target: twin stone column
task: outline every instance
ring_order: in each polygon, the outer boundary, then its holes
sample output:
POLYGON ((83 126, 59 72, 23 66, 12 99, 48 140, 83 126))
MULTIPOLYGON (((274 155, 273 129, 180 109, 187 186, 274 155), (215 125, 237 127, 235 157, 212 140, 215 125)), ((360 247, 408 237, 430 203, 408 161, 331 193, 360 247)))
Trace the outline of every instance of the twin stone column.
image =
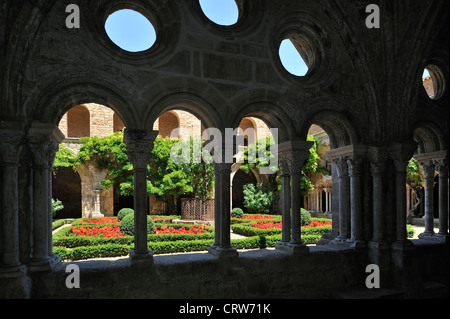
POLYGON ((302 168, 310 154, 309 150, 312 146, 313 142, 309 142, 300 140, 293 140, 282 143, 278 147, 278 153, 281 170, 281 175, 282 191, 281 195, 282 207, 282 240, 276 244, 276 248, 289 251, 293 253, 303 253, 309 251, 308 247, 301 241, 301 204, 303 200, 301 193, 301 184, 302 168))

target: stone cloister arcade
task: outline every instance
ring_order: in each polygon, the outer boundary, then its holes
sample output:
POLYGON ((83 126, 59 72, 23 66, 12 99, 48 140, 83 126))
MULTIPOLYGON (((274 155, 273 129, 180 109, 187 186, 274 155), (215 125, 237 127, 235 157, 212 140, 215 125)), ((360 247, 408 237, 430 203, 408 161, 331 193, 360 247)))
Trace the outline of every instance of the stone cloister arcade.
POLYGON ((425 280, 448 278, 448 1, 410 1, 404 6, 399 1, 380 1, 381 28, 372 30, 365 26, 367 2, 330 1, 282 2, 263 0, 237 0, 240 14, 237 24, 225 27, 214 24, 204 16, 197 0, 178 1, 106 0, 95 1, 79 0, 82 27, 72 30, 65 26, 67 1, 38 0, 33 2, 7 1, 0 9, 1 80, 0 85, 0 296, 22 298, 124 298, 279 298, 330 297, 339 289, 364 286, 366 265, 376 263, 381 269, 381 287, 398 289, 407 297, 419 297, 425 280), (215 162, 215 241, 208 253, 182 256, 155 256, 147 249, 146 232, 147 197, 146 190, 146 168, 157 133, 152 125, 160 115, 175 108, 188 111, 201 120, 205 128, 217 128, 225 135, 225 128, 236 128, 244 117, 256 117, 278 131, 278 158, 281 170, 283 227, 282 238, 275 250, 238 252, 230 242, 230 185, 231 163, 215 162), (134 247, 128 258, 117 261, 79 262, 83 280, 81 289, 69 291, 64 284, 66 263, 61 263, 52 251, 51 218, 51 169, 57 147, 64 137, 57 125, 68 110, 83 103, 97 103, 110 107, 126 125, 124 137, 134 169, 134 206, 136 217, 136 233, 134 247), (321 245, 310 247, 301 242, 300 209, 304 202, 300 194, 301 169, 308 155, 311 143, 306 141, 307 132, 313 123, 323 128, 330 138, 333 184, 333 232, 321 245), (147 51, 132 53, 119 49, 108 38, 103 28, 107 15, 124 7, 139 11, 151 21, 157 31, 156 43, 147 51), (414 242, 406 238, 406 164, 417 150, 425 172, 426 224, 425 238, 414 242), (303 77, 293 76, 283 68, 278 55, 279 43, 286 38, 292 40, 308 65, 308 73, 303 77), (427 65, 432 65, 439 93, 434 99, 429 98, 422 85, 421 74, 427 65), (429 193, 435 171, 439 172, 439 203, 433 203, 429 193), (433 205, 439 205, 439 234, 433 234, 429 212, 433 205), (175 284, 184 281, 183 289, 175 284))

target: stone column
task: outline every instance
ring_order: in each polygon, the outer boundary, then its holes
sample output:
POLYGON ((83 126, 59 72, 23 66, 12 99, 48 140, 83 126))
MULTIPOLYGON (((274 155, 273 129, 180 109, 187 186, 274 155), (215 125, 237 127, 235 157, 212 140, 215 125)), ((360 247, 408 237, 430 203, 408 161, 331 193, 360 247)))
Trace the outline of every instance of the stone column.
POLYGON ((384 184, 385 162, 376 162, 371 164, 371 169, 373 189, 372 197, 373 203, 373 229, 372 242, 380 243, 385 241, 385 229, 384 225, 385 219, 385 206, 384 199, 385 201, 384 190, 384 184))
POLYGON ((220 224, 221 197, 220 186, 221 188, 221 183, 220 164, 215 163, 214 166, 214 171, 215 175, 214 184, 215 189, 214 190, 214 209, 215 213, 214 216, 215 237, 215 241, 213 245, 209 247, 208 251, 215 250, 220 246, 221 237, 220 224))
POLYGON ((20 153, 23 149, 21 133, 6 129, 0 131, 0 184, 1 182, 0 195, 1 202, 0 211, 0 232, 1 236, 0 241, 1 246, 0 253, 0 275, 19 272, 21 268, 19 257, 19 232, 18 203, 19 199, 18 190, 18 172, 20 153))
POLYGON ((425 206, 425 231, 421 234, 419 234, 419 238, 432 238, 434 234, 434 219, 433 214, 434 208, 434 204, 433 187, 434 181, 435 165, 432 159, 428 159, 420 162, 423 169, 424 175, 425 184, 424 188, 425 206))
POLYGON ((290 181, 289 168, 285 160, 283 160, 280 155, 279 159, 280 163, 281 191, 282 217, 282 237, 280 242, 278 242, 276 248, 281 248, 279 247, 287 246, 290 241, 290 236, 291 218, 290 213, 291 205, 290 200, 291 202, 290 195, 290 181))
POLYGON ((365 245, 363 236, 362 221, 362 191, 361 174, 362 158, 356 156, 351 159, 347 160, 350 182, 350 208, 351 230, 351 236, 350 241, 354 244, 355 248, 359 248, 365 245))
POLYGON ((291 238, 289 243, 285 247, 293 253, 300 253, 309 251, 308 247, 301 241, 301 216, 300 218, 302 198, 300 187, 300 182, 302 173, 301 171, 304 164, 310 154, 309 150, 313 143, 299 140, 293 140, 280 144, 278 148, 279 153, 286 162, 289 168, 290 175, 291 193, 290 197, 291 203, 291 238))
POLYGON ((339 183, 339 234, 333 241, 333 243, 346 243, 349 238, 350 210, 350 196, 349 191, 350 191, 348 171, 347 161, 347 157, 342 156, 333 159, 333 162, 336 167, 338 173, 339 183))
POLYGON ((448 232, 448 216, 449 218, 448 211, 448 160, 446 159, 435 160, 435 166, 437 171, 439 175, 439 231, 437 235, 438 238, 448 242, 449 233, 448 232))
POLYGON ((158 131, 146 130, 134 130, 126 129, 124 133, 124 141, 128 148, 128 154, 130 161, 133 165, 134 177, 134 199, 135 247, 130 253, 131 259, 137 259, 152 258, 152 253, 148 250, 147 237, 147 165, 151 159, 154 141, 158 134, 158 131))
POLYGON ((412 243, 408 241, 406 228, 407 220, 407 213, 409 205, 408 202, 410 199, 407 193, 406 182, 406 169, 409 161, 417 147, 417 142, 406 142, 402 144, 397 144, 392 146, 390 152, 390 157, 392 158, 395 168, 395 184, 396 218, 396 231, 394 249, 399 249, 412 248, 412 243))
POLYGON ((33 241, 32 260, 30 264, 30 270, 34 271, 47 270, 51 267, 54 260, 52 252, 52 246, 48 245, 52 237, 50 225, 52 220, 51 209, 51 183, 49 179, 52 170, 54 159, 60 143, 65 137, 55 124, 37 123, 32 123, 28 136, 28 140, 32 158, 33 178, 33 241))
POLYGON ((219 202, 215 204, 215 227, 216 231, 215 236, 215 241, 214 245, 210 246, 208 250, 211 254, 221 257, 234 257, 238 255, 237 250, 231 246, 230 230, 231 222, 230 216, 231 210, 231 201, 230 203, 231 193, 230 187, 231 181, 231 169, 232 163, 214 163, 215 175, 217 178, 215 181, 215 199, 219 198, 219 202))

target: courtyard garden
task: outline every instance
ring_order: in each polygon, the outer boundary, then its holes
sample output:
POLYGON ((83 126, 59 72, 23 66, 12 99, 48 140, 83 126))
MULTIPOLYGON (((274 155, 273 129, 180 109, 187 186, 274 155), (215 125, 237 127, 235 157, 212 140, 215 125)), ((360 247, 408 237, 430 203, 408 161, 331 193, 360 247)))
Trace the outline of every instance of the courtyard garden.
MULTIPOLYGON (((134 246, 133 223, 134 214, 130 213, 123 217, 84 218, 71 220, 69 224, 59 226, 53 236, 53 252, 60 256, 61 260, 79 260, 84 259, 127 256, 134 246)), ((148 216, 147 223, 147 231, 148 247, 153 254, 183 253, 183 252, 206 251, 214 242, 214 227, 210 226, 179 223, 172 223, 181 216, 148 216)), ((238 234, 240 238, 231 240, 232 246, 238 249, 256 249, 272 247, 281 239, 281 215, 272 215, 246 214, 239 218, 231 217, 231 229, 234 234, 238 234)), ((321 219, 312 219, 308 225, 302 226, 302 238, 306 244, 315 244, 324 233, 331 231, 331 220, 321 219)))
MULTIPOLYGON (((61 261, 70 261, 97 258, 107 258, 127 256, 134 245, 133 227, 134 223, 134 213, 130 212, 124 216, 95 218, 84 218, 71 220, 69 224, 63 225, 59 222, 59 226, 53 236, 53 252, 61 257, 61 261)), ((147 230, 148 248, 154 255, 161 254, 207 251, 214 242, 214 227, 205 225, 174 223, 180 216, 147 216, 147 230)), ((231 229, 233 233, 239 235, 240 238, 231 240, 231 245, 237 249, 261 249, 273 247, 281 240, 281 229, 282 225, 281 216, 266 214, 245 214, 240 217, 231 217, 231 229)), ((320 218, 311 218, 306 211, 302 211, 302 225, 301 229, 302 241, 306 244, 316 244, 324 234, 330 232, 332 225, 330 219, 320 218)), ((408 226, 408 236, 412 237, 414 231, 408 226)))

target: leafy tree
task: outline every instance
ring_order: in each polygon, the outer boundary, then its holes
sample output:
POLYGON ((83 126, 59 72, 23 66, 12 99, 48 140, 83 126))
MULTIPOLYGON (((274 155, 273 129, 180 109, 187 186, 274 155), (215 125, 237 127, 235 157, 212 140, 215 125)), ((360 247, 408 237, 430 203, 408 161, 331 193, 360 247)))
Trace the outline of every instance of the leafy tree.
MULTIPOLYGON (((273 138, 260 139, 255 143, 248 146, 244 151, 244 163, 239 167, 247 174, 251 168, 258 169, 262 167, 268 167, 270 164, 270 159, 272 159, 274 155, 270 151, 270 146, 274 143, 273 138), (259 158, 259 148, 264 145, 266 149, 264 158, 259 158)), ((314 142, 310 150, 310 155, 306 161, 302 169, 301 186, 301 191, 303 196, 307 196, 309 190, 315 188, 310 179, 311 173, 324 173, 329 175, 330 173, 324 166, 319 165, 320 157, 317 152, 321 145, 320 140, 314 136, 308 135, 306 140, 314 142)), ((281 191, 281 181, 278 172, 279 172, 279 165, 269 167, 270 170, 277 173, 268 175, 269 180, 268 184, 273 191, 281 191)))
POLYGON ((255 185, 250 183, 243 186, 244 198, 244 206, 250 211, 258 214, 265 213, 270 213, 274 201, 276 196, 275 195, 268 185, 262 184, 255 185))
POLYGON ((183 171, 181 165, 172 161, 170 154, 171 154, 171 149, 181 140, 175 139, 157 137, 154 143, 153 156, 149 166, 148 164, 148 174, 149 178, 148 185, 148 189, 150 193, 159 195, 167 206, 168 212, 173 212, 177 209, 174 204, 174 200, 182 195, 189 193, 193 191, 193 187, 185 171, 183 171))
POLYGON ((191 138, 187 141, 183 141, 183 147, 187 146, 190 151, 189 158, 182 160, 179 165, 187 177, 191 186, 192 184, 192 192, 194 197, 203 200, 213 197, 214 193, 214 167, 211 160, 211 155, 205 150, 202 147, 203 142, 200 138, 196 139, 191 138), (202 155, 196 158, 196 152, 198 152, 202 155), (207 161, 204 161, 206 157, 207 161))

